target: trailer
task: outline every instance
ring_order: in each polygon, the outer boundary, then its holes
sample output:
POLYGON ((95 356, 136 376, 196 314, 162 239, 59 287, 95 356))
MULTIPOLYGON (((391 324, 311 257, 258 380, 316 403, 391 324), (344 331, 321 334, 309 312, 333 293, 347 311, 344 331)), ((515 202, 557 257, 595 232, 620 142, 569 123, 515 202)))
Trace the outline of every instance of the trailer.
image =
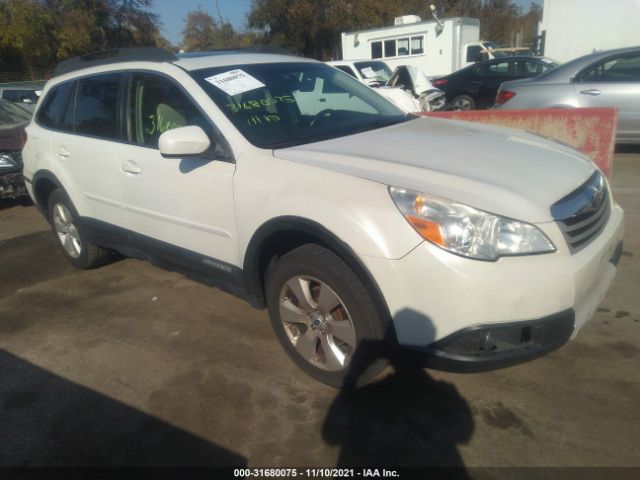
POLYGON ((448 18, 423 21, 416 14, 396 18, 392 26, 341 33, 342 60, 384 60, 392 69, 401 65, 414 65, 430 77, 446 75, 477 61, 494 58, 492 51, 496 46, 493 42, 480 40, 480 23, 478 19, 465 17, 448 18))
POLYGON ((544 0, 543 17, 538 27, 539 39, 538 53, 558 61, 563 62, 597 51, 628 47, 640 45, 640 0, 618 0, 606 2, 599 0, 544 0))

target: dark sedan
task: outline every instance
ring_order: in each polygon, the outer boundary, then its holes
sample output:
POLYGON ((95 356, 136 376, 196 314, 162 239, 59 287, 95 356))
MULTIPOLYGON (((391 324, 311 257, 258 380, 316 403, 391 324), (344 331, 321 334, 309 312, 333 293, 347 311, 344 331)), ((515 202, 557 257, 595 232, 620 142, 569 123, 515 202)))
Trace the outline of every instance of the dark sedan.
POLYGON ((519 56, 512 56, 479 62, 446 76, 431 81, 434 86, 445 92, 449 109, 456 110, 467 110, 488 108, 493 106, 497 92, 502 82, 537 76, 555 67, 557 63, 545 57, 519 56))
POLYGON ((21 150, 25 141, 25 128, 31 116, 30 112, 23 109, 17 104, 4 100, 0 99, 0 199, 5 198, 14 198, 26 194, 22 173, 23 169, 21 150))

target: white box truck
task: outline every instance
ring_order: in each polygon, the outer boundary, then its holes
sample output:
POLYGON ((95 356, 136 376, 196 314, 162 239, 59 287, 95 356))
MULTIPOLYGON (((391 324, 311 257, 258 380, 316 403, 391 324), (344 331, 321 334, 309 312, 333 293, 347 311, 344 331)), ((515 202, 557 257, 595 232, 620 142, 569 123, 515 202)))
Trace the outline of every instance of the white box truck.
POLYGON ((541 37, 540 53, 557 61, 564 62, 596 51, 635 46, 640 45, 640 0, 617 0, 605 2, 601 0, 544 0, 543 17, 539 25, 539 33, 541 37))
POLYGON ((480 41, 480 22, 476 18, 460 17, 422 21, 419 16, 410 15, 396 18, 393 26, 341 33, 342 60, 357 60, 378 59, 383 60, 393 69, 400 65, 412 65, 417 67, 430 77, 446 75, 480 60, 494 58, 492 51, 496 46, 493 42, 480 41))

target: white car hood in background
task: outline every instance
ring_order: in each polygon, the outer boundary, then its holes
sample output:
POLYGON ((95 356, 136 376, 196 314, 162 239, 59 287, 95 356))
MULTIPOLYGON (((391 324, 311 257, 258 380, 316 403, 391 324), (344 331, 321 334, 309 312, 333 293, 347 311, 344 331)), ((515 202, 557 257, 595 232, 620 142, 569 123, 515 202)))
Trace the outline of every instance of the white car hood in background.
POLYGON ((412 65, 406 65, 407 69, 413 83, 416 94, 420 95, 422 93, 436 89, 432 83, 422 70, 412 65))
POLYGON ((529 222, 551 221, 550 206, 586 181, 596 168, 591 161, 572 149, 536 136, 515 130, 467 122, 424 118, 419 118, 396 125, 335 139, 273 151, 275 157, 347 174, 389 185, 407 188, 455 200, 486 211, 529 222))

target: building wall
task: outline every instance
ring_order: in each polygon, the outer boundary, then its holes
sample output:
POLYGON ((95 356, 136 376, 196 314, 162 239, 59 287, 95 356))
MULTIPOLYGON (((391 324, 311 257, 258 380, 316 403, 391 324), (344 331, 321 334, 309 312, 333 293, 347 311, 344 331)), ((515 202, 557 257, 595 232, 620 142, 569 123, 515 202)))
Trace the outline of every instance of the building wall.
POLYGON ((544 54, 556 60, 563 62, 591 53, 595 50, 603 50, 640 45, 640 0, 544 0, 543 18, 540 26, 542 31, 546 31, 544 54))

